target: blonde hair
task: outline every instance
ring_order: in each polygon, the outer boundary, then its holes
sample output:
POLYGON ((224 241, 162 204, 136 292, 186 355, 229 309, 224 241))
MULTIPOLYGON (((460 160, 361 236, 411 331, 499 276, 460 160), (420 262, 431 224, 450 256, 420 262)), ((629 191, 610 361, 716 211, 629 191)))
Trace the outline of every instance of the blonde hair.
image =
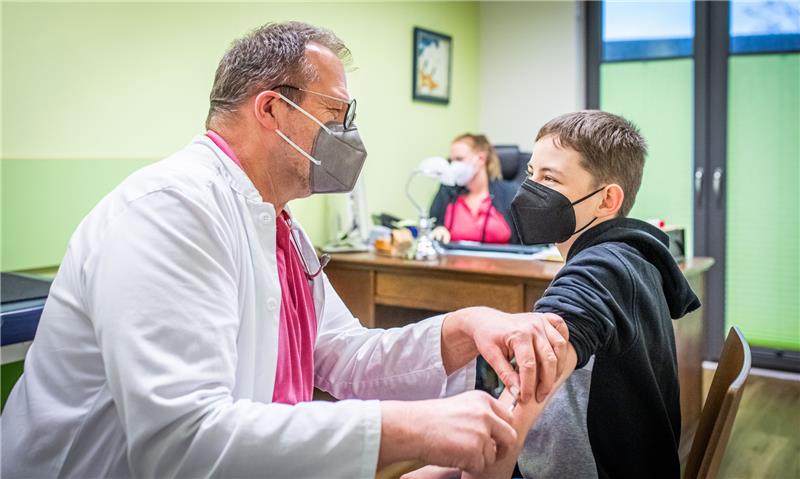
POLYGON ((473 151, 481 152, 486 154, 486 161, 485 166, 488 178, 491 181, 502 179, 502 170, 500 161, 498 155, 486 136, 481 134, 474 134, 466 133, 456 137, 452 143, 461 142, 465 142, 469 144, 473 151))

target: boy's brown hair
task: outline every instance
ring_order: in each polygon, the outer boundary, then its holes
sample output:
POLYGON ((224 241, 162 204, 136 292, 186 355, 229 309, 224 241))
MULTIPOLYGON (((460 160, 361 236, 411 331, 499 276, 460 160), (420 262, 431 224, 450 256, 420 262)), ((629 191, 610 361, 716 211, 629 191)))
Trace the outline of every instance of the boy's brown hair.
POLYGON ((536 141, 551 134, 557 147, 567 147, 579 153, 581 157, 581 165, 594 177, 596 187, 603 183, 618 183, 624 192, 624 199, 619 211, 619 216, 627 216, 633 205, 641 183, 647 147, 646 142, 635 125, 622 117, 598 110, 585 110, 559 116, 548 122, 538 131, 536 141))

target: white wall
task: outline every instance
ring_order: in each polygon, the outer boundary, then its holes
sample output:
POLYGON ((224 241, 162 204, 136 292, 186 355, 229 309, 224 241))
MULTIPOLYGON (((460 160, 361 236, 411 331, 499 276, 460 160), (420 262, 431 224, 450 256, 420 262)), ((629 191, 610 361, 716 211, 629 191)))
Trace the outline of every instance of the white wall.
POLYGON ((583 7, 576 1, 536 1, 532 2, 481 2, 479 11, 480 77, 480 128, 494 144, 518 144, 522 150, 530 151, 537 131, 545 122, 562 113, 585 108, 584 79, 583 7))

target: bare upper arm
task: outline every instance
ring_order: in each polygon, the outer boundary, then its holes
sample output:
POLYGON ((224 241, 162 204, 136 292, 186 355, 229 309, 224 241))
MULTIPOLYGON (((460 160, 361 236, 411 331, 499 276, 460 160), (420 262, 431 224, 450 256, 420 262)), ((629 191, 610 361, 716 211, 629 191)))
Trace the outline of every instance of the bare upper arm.
MULTIPOLYGON (((513 474, 514 468, 528 432, 535 423, 540 414, 559 388, 575 369, 577 358, 576 353, 572 345, 568 344, 565 366, 557 380, 555 386, 544 401, 540 403, 533 398, 525 403, 519 402, 514 409, 512 425, 518 434, 517 442, 512 450, 502 452, 496 463, 485 471, 481 476, 474 476, 464 472, 461 478, 500 478, 509 477, 513 474)), ((501 395, 499 400, 510 408, 514 399, 506 389, 501 395)))

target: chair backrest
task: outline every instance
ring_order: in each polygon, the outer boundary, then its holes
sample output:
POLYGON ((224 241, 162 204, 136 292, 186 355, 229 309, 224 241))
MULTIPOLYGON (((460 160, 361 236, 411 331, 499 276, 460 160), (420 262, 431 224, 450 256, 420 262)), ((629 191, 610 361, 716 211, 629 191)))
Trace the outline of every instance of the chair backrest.
POLYGON ((517 145, 494 145, 494 149, 497 154, 501 164, 502 176, 503 180, 514 183, 518 185, 524 180, 527 169, 527 164, 531 155, 529 152, 522 152, 517 145))
POLYGON ((748 343, 737 326, 730 329, 706 400, 701 413, 697 429, 687 461, 683 478, 715 478, 718 472, 731 432, 743 391, 743 387, 751 369, 751 353, 748 343))

